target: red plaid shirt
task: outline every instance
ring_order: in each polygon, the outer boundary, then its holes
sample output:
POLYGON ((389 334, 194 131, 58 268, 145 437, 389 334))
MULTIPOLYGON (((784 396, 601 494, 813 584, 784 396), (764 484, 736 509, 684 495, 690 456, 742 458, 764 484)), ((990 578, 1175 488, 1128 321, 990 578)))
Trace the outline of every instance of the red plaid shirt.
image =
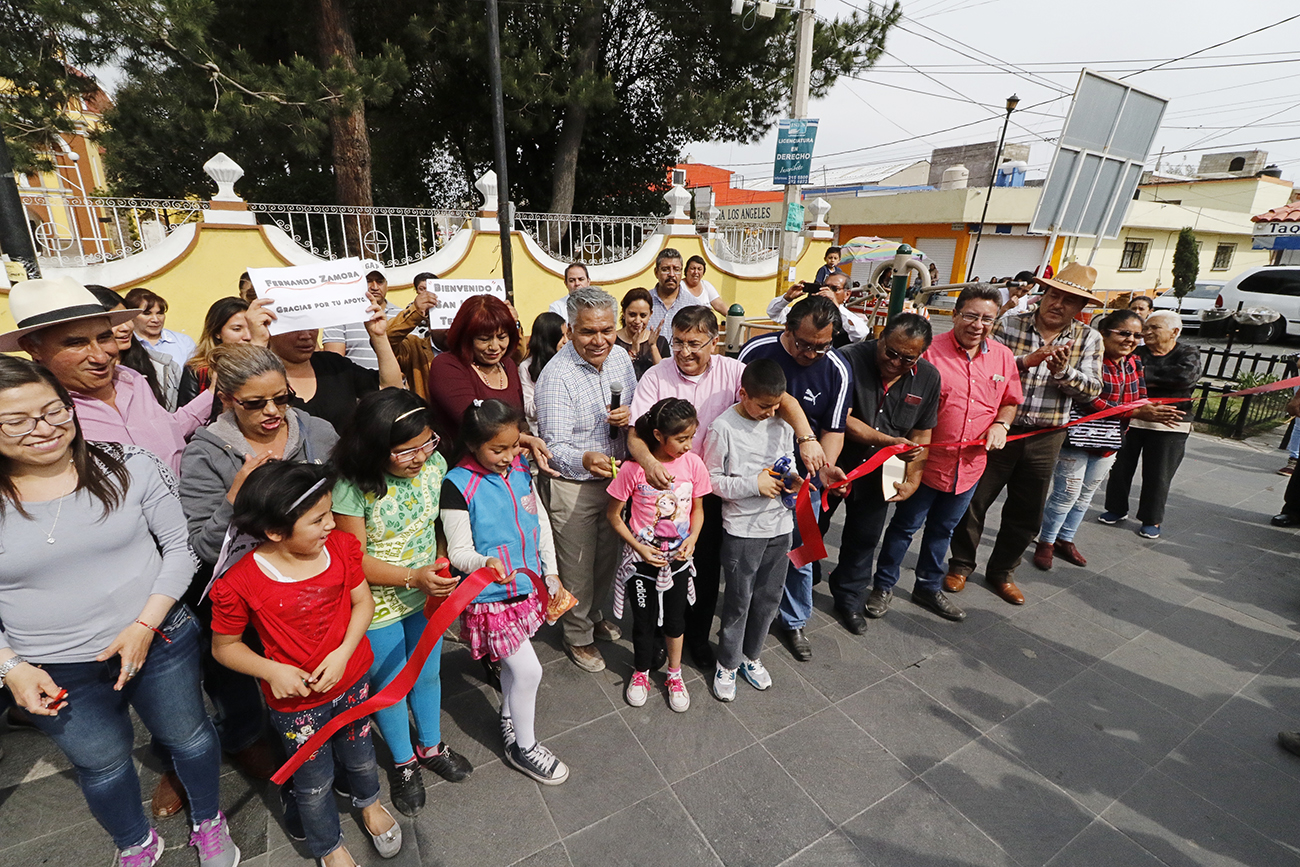
POLYGON ((1102 374, 1102 389, 1098 397, 1080 406, 1094 412, 1144 399, 1147 395, 1141 361, 1134 353, 1113 361, 1103 357, 1102 374))

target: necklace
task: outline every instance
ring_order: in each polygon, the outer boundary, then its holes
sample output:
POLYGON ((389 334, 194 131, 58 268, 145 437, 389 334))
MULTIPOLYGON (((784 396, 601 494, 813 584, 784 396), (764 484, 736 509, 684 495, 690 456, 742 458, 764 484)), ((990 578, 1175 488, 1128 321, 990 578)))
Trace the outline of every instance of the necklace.
MULTIPOLYGON (((65 494, 60 497, 54 521, 47 535, 47 544, 51 545, 55 543, 54 533, 61 515, 61 511, 64 500, 68 497, 71 492, 65 494)), ((75 490, 75 482, 74 484, 74 492, 75 490)), ((69 463, 71 467, 71 460, 69 463)))
POLYGON ((504 389, 508 383, 508 378, 505 373, 502 362, 498 362, 488 370, 494 375, 499 374, 502 381, 500 386, 495 385, 488 378, 488 374, 483 371, 478 364, 472 365, 476 373, 483 382, 491 388, 498 390, 504 389))

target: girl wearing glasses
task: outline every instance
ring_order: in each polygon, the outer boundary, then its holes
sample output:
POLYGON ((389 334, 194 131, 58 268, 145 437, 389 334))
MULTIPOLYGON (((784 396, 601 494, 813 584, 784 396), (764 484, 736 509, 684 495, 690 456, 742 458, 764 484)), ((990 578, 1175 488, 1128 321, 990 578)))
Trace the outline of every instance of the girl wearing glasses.
MULTIPOLYGON (((433 564, 440 550, 435 528, 443 482, 447 469, 426 403, 409 390, 389 388, 362 398, 331 456, 340 476, 333 492, 333 509, 337 528, 356 537, 364 548, 363 568, 375 599, 375 613, 367 634, 375 657, 369 674, 373 690, 383 689, 405 665, 429 622, 424 613, 427 596, 447 596, 457 581, 439 577, 433 564)), ((389 780, 393 804, 408 817, 418 814, 426 801, 420 771, 421 765, 453 783, 465 779, 473 769, 469 761, 441 742, 440 640, 405 700, 373 714, 394 761, 389 780), (408 708, 415 721, 417 745, 411 742, 408 708)))

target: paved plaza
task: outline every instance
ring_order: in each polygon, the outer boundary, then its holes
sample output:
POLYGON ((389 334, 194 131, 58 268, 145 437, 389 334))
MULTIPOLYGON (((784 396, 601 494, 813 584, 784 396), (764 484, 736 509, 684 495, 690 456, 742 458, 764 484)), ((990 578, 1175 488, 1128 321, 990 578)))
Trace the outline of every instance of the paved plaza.
MULTIPOLYGON (((610 669, 600 675, 582 673, 562 656, 556 630, 544 629, 537 644, 546 669, 539 700, 539 736, 573 768, 566 785, 541 788, 501 762, 496 697, 463 647, 448 642, 443 665, 445 740, 473 760, 476 772, 462 784, 429 781, 428 806, 416 820, 401 818, 407 845, 392 865, 519 865, 529 867, 859 865, 880 867, 1300 865, 1300 760, 1275 746, 1276 731, 1300 726, 1300 537, 1266 523, 1279 506, 1286 478, 1273 474, 1286 455, 1274 449, 1279 431, 1256 447, 1194 434, 1176 483, 1162 540, 1144 541, 1128 528, 1086 524, 1077 539, 1090 567, 1020 568, 1025 607, 1003 604, 977 580, 955 599, 970 612, 965 624, 950 624, 908 602, 909 572, 888 616, 854 638, 833 619, 824 584, 818 588, 811 663, 796 663, 774 637, 765 656, 775 687, 762 694, 741 683, 730 706, 714 701, 698 671, 691 670, 692 709, 682 716, 669 712, 660 687, 643 709, 628 708, 620 695, 632 661, 627 640, 605 650, 610 669)), ((0 867, 101 865, 111 860, 111 842, 90 817, 66 762, 47 740, 29 730, 0 733, 0 867)), ((248 867, 310 863, 280 828, 275 792, 226 768, 222 801, 248 867)), ((169 847, 163 865, 194 865, 185 818, 159 824, 169 847)), ((343 819, 351 850, 365 864, 380 863, 354 817, 343 819)), ((146 799, 158 777, 140 732, 141 782, 146 799)))

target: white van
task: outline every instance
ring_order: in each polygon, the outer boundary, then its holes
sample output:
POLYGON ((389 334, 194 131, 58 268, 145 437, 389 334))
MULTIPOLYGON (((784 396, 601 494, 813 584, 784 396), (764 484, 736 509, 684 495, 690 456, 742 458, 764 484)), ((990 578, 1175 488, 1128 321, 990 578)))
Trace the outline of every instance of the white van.
POLYGON ((1281 314, 1281 318, 1271 323, 1269 330, 1259 341, 1266 343, 1276 342, 1287 334, 1300 335, 1300 266, 1265 266, 1248 269, 1225 283, 1214 306, 1234 311, 1241 305, 1243 309, 1262 307, 1271 309, 1281 314))

